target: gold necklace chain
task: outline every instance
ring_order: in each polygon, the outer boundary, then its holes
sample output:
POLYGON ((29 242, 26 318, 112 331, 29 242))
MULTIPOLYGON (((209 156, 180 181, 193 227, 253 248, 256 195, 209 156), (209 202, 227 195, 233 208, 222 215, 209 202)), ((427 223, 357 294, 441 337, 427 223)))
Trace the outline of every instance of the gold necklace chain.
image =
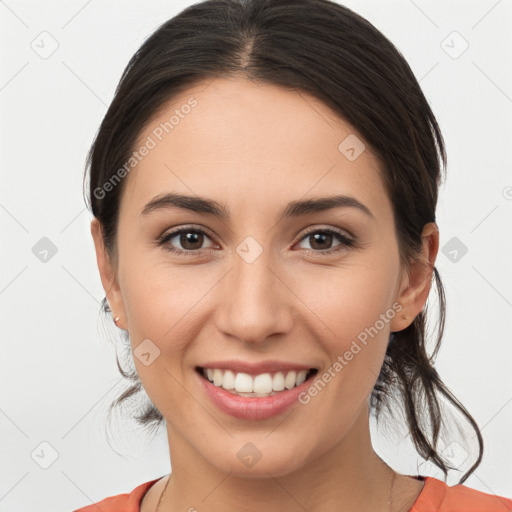
MULTIPOLYGON (((390 488, 390 490, 388 502, 389 507, 389 512, 393 512, 392 503, 392 496, 394 485, 396 478, 397 474, 394 470, 393 473, 393 477, 392 482, 390 488)), ((170 474, 169 477, 164 488, 164 489, 159 498, 155 512, 159 512, 159 510, 160 504, 169 484, 170 478, 170 474)))
POLYGON ((160 504, 165 493, 170 480, 170 474, 169 477, 164 488, 164 489, 159 498, 155 512, 158 512, 160 504))
POLYGON ((169 478, 168 478, 163 491, 162 490, 162 494, 160 494, 160 498, 158 498, 158 503, 156 504, 156 508, 155 512, 158 512, 158 508, 160 507, 160 502, 161 502, 166 490, 167 490, 167 486, 169 485, 169 480, 171 479, 171 475, 169 475, 169 478))

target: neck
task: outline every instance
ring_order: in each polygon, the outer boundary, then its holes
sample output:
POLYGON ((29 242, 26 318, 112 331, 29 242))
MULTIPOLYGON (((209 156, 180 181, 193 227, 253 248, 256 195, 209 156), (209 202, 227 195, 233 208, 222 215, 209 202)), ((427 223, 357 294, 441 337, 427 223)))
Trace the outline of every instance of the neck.
POLYGON ((269 472, 256 478, 245 476, 234 476, 232 472, 222 471, 199 453, 182 437, 168 425, 168 438, 171 449, 171 464, 172 470, 165 493, 162 497, 158 512, 172 512, 180 510, 207 510, 211 512, 224 512, 228 510, 267 512, 298 509, 313 512, 323 512, 335 510, 341 512, 375 510, 388 511, 391 484, 395 475, 392 469, 380 459, 373 449, 370 435, 368 409, 364 408, 344 437, 334 446, 327 447, 324 453, 312 454, 307 463, 282 474, 276 475, 269 472))

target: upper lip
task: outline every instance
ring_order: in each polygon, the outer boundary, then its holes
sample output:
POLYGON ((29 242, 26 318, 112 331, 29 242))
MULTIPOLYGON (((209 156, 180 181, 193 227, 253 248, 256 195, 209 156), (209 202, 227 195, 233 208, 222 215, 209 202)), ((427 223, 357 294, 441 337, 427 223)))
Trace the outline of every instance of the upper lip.
POLYGON ((218 361, 210 362, 199 365, 200 368, 223 369, 232 371, 235 373, 246 373, 252 375, 282 371, 293 371, 310 370, 314 368, 313 366, 300 364, 297 363, 273 360, 262 361, 257 363, 253 363, 235 360, 226 360, 222 361, 218 361))

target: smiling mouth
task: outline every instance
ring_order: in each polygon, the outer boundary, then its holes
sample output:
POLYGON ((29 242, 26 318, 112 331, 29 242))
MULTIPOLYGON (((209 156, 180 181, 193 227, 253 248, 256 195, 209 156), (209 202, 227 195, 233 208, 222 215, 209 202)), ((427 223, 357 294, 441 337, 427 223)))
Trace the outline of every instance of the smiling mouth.
POLYGON ((236 372, 228 369, 214 368, 203 368, 198 366, 194 369, 201 377, 207 380, 214 385, 223 389, 235 395, 247 397, 269 397, 294 388, 301 385, 306 381, 311 379, 319 372, 315 367, 308 370, 294 371, 295 370, 270 372, 253 375, 241 372, 236 372))

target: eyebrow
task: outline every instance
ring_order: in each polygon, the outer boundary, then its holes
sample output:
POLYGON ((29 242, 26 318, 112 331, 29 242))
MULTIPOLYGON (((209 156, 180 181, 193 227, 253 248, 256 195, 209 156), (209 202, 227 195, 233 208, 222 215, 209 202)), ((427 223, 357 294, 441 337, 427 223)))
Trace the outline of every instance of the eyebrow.
MULTIPOLYGON (((168 193, 157 196, 147 203, 142 211, 142 215, 147 215, 152 212, 162 210, 177 208, 200 213, 208 214, 221 219, 225 219, 229 218, 230 213, 227 207, 213 200, 197 196, 191 196, 174 193, 168 193)), ((283 211, 279 220, 291 217, 297 217, 311 213, 321 212, 336 208, 354 208, 361 211, 371 218, 375 218, 369 208, 352 196, 340 195, 336 195, 303 200, 298 200, 290 202, 283 211)))

